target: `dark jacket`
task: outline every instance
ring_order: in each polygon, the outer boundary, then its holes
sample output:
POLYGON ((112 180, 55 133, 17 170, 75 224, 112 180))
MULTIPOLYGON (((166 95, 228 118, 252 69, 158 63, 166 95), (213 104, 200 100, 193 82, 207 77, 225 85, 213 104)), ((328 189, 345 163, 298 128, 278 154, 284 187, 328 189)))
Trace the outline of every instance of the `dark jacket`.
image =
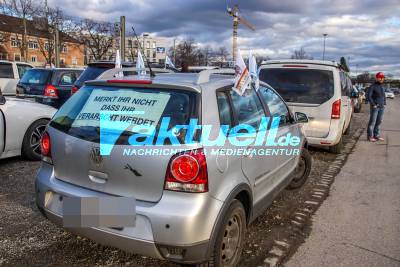
POLYGON ((369 87, 367 95, 367 98, 371 105, 373 106, 377 105, 381 107, 384 107, 382 106, 386 105, 386 101, 385 90, 382 84, 381 84, 377 82, 375 83, 369 87))

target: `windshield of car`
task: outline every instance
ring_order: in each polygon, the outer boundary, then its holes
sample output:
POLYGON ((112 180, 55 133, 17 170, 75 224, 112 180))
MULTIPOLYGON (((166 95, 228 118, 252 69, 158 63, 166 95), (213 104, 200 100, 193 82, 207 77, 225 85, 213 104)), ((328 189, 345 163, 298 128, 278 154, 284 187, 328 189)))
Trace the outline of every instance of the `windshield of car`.
POLYGON ((322 104, 334 96, 334 85, 333 72, 328 70, 306 69, 282 68, 268 68, 266 69, 261 69, 260 74, 260 79, 270 85, 284 98, 286 102, 304 103, 313 104, 322 104))
POLYGON ((11 63, 0 63, 0 78, 3 78, 14 79, 14 77, 12 65, 11 63))
POLYGON ((24 75, 21 79, 20 82, 22 83, 31 84, 35 84, 42 85, 48 83, 49 79, 51 75, 51 71, 46 69, 31 69, 27 71, 26 71, 24 75))
MULTIPOLYGON (((189 123, 190 119, 198 118, 198 94, 190 91, 180 90, 169 90, 163 89, 106 87, 84 86, 65 103, 55 115, 50 124, 53 127, 70 135, 92 142, 100 142, 100 127, 104 130, 115 130, 115 128, 123 127, 120 139, 116 144, 127 144, 129 137, 136 132, 135 126, 150 126, 155 128, 157 134, 164 117, 169 120, 169 129, 177 125, 184 125, 189 123), (99 120, 108 116, 105 120, 99 120)), ((180 132, 176 134, 183 143, 185 132, 180 132)))

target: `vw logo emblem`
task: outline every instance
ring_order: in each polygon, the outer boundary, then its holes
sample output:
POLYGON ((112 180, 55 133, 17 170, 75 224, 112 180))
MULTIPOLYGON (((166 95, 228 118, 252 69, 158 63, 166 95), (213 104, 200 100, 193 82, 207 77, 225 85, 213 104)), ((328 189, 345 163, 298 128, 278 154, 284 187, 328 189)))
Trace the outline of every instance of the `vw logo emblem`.
POLYGON ((97 165, 100 165, 102 163, 103 159, 103 158, 100 153, 100 148, 98 147, 92 147, 90 154, 90 157, 91 161, 97 165))

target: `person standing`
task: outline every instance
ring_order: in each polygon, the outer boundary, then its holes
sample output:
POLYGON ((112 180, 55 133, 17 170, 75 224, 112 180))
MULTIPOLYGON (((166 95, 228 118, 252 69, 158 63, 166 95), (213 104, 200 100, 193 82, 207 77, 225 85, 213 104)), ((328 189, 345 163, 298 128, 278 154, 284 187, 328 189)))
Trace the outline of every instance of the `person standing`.
POLYGON ((379 127, 382 122, 383 118, 384 110, 386 103, 385 90, 383 86, 384 80, 385 80, 385 76, 383 72, 378 72, 376 75, 376 82, 368 88, 367 98, 370 104, 370 117, 367 130, 367 134, 369 142, 384 141, 384 140, 380 135, 380 131, 379 127))

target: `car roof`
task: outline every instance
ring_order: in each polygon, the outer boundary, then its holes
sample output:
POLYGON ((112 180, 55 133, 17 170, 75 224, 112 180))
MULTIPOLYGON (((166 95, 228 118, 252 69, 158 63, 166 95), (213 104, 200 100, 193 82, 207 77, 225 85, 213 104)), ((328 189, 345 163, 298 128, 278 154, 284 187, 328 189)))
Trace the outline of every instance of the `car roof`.
POLYGON ((167 88, 188 88, 194 91, 199 92, 206 89, 218 89, 222 87, 229 86, 233 86, 233 80, 231 76, 224 75, 218 74, 210 74, 208 81, 203 83, 199 83, 199 73, 164 73, 162 74, 158 74, 154 77, 150 79, 150 76, 143 77, 135 76, 129 76, 117 79, 109 80, 99 80, 89 81, 85 83, 89 85, 114 86, 121 86, 122 83, 125 86, 134 87, 143 86, 143 84, 130 84, 125 81, 131 80, 152 80, 152 85, 148 87, 154 87, 159 86, 167 88), (121 81, 120 83, 117 81, 121 81))
POLYGON ((33 70, 39 70, 54 71, 83 71, 83 69, 75 68, 33 68, 33 70))
POLYGON ((319 60, 299 59, 281 59, 277 60, 271 60, 265 61, 260 65, 263 66, 275 64, 303 64, 318 65, 329 66, 338 68, 340 67, 339 63, 338 63, 334 61, 319 60))

